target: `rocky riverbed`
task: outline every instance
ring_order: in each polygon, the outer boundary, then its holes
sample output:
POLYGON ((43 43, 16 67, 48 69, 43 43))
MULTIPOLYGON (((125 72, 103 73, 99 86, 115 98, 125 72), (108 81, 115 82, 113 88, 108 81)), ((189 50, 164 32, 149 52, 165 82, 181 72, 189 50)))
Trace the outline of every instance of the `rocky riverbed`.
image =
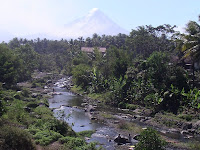
MULTIPOLYGON (((134 138, 144 129, 149 126, 153 127, 155 129, 160 132, 164 139, 173 145, 181 145, 178 143, 185 142, 195 139, 195 140, 199 140, 199 129, 200 125, 200 121, 198 120, 194 122, 189 122, 181 120, 171 119, 170 117, 166 117, 161 113, 156 114, 153 118, 151 115, 151 110, 140 107, 134 110, 122 109, 117 109, 109 106, 106 110, 106 107, 101 101, 92 99, 88 97, 86 93, 82 95, 78 93, 72 93, 78 95, 83 96, 83 101, 80 107, 82 109, 88 114, 91 120, 98 120, 104 123, 106 127, 103 134, 101 134, 102 130, 97 130, 93 137, 96 137, 96 141, 98 136, 102 135, 105 137, 99 137, 106 141, 107 145, 114 145, 112 149, 123 149, 128 148, 129 144, 117 145, 114 140, 119 133, 123 137, 128 138, 129 133, 134 138), (162 123, 163 121, 167 121, 168 118, 168 122, 174 122, 173 127, 168 127, 162 123), (104 134, 106 130, 113 130, 108 134, 104 134), (132 126, 131 128, 128 126, 132 126)), ((53 91, 53 87, 57 86, 61 88, 65 88, 70 90, 72 86, 71 77, 65 77, 64 79, 62 75, 59 75, 51 79, 46 82, 43 88, 39 87, 35 88, 31 88, 32 92, 33 92, 32 97, 36 97, 40 94, 45 95, 52 97, 63 93, 53 91), (62 79, 57 82, 60 77, 62 79)), ((180 149, 173 146, 169 146, 169 149, 180 149)), ((92 139, 85 139, 89 141, 92 139)), ((30 84, 25 86, 31 86, 30 84)), ((133 142, 137 143, 137 140, 133 142)), ((73 106, 76 107, 78 106, 73 106)), ((185 148, 180 148, 183 149, 185 148)))

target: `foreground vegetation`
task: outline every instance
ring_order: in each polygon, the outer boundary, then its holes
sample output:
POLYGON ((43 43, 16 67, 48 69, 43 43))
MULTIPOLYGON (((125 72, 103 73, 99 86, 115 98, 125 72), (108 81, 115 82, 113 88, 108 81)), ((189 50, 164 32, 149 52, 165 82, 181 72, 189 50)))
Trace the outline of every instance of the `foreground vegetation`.
MULTIPOLYGON (((83 150, 92 149, 96 150, 96 144, 94 143, 87 144, 84 139, 85 136, 90 137, 94 131, 88 131, 77 133, 75 133, 72 129, 67 123, 62 121, 55 118, 52 111, 48 107, 48 97, 40 93, 42 92, 33 93, 34 89, 36 90, 37 88, 41 89, 42 82, 46 82, 45 78, 37 80, 33 80, 30 86, 33 88, 27 87, 20 87, 18 86, 7 89, 0 87, 1 108, 0 127, 0 149, 21 150, 32 150, 37 149, 38 145, 45 147, 57 141, 59 146, 58 148, 62 150, 70 149, 79 149, 83 150)), ((50 79, 47 76, 46 79, 50 79)))

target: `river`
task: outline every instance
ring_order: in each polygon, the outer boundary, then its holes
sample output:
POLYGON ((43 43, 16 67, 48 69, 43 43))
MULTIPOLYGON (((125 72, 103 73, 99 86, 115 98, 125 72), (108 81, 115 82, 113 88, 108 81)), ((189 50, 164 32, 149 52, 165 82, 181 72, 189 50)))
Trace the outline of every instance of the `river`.
MULTIPOLYGON (((116 144, 113 140, 118 134, 115 129, 106 125, 98 120, 91 120, 90 117, 90 113, 85 112, 83 106, 80 105, 82 104, 84 98, 81 96, 76 95, 72 93, 65 88, 62 88, 62 86, 57 86, 53 87, 56 93, 60 93, 58 95, 54 95, 53 97, 49 99, 49 108, 53 109, 54 114, 56 118, 61 119, 65 119, 63 120, 69 123, 69 124, 75 132, 78 132, 88 130, 95 130, 95 132, 87 142, 97 141, 98 142, 107 150, 114 150, 115 144, 116 144)), ((184 142, 188 141, 182 134, 172 133, 165 133, 159 132, 164 136, 184 142)), ((144 127, 148 126, 140 122, 135 122, 139 125, 143 127, 144 127)), ((58 83, 62 83, 64 79, 62 79, 58 81, 58 83)), ((161 131, 160 129, 156 128, 156 130, 161 131)))
POLYGON ((91 120, 89 114, 85 112, 82 106, 81 105, 83 102, 83 97, 75 95, 68 91, 64 88, 57 87, 53 87, 55 91, 56 92, 60 94, 58 95, 54 95, 52 99, 51 97, 49 100, 49 108, 53 109, 54 115, 59 119, 63 119, 67 122, 68 122, 74 131, 78 132, 88 130, 94 130, 96 131, 92 136, 87 142, 97 141, 98 142, 107 150, 115 150, 114 145, 117 144, 113 141, 109 141, 108 137, 114 137, 118 135, 114 129, 107 126, 101 122, 97 120, 91 120), (60 117, 63 113, 65 117, 60 117), (74 107, 74 106, 78 106, 79 107, 74 107))

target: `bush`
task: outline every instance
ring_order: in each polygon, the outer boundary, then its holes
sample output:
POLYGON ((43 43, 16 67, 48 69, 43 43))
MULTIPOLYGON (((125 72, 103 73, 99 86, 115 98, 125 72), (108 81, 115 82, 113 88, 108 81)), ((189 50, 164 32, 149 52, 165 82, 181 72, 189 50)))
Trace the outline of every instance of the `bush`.
POLYGON ((32 137, 35 139, 36 144, 39 144, 45 146, 43 145, 47 145, 54 141, 55 141, 62 137, 62 136, 61 134, 51 130, 45 130, 37 132, 37 130, 35 130, 36 134, 32 137))
POLYGON ((1 100, 0 101, 0 118, 6 111, 6 110, 4 102, 1 100))
POLYGON ((138 107, 136 105, 132 104, 126 104, 126 109, 134 110, 138 107))
POLYGON ((118 105, 119 108, 126 108, 126 104, 124 102, 120 102, 118 105))
POLYGON ((80 138, 70 137, 62 137, 64 138, 60 138, 59 141, 59 142, 63 144, 66 143, 67 143, 67 148, 73 149, 73 148, 82 146, 86 145, 85 141, 84 140, 80 138))
MULTIPOLYGON (((68 132, 70 132, 70 130, 67 130, 70 128, 68 124, 65 122, 59 121, 61 120, 54 119, 49 122, 50 123, 49 126, 50 129, 55 131, 59 133, 64 136, 68 135, 68 132)), ((75 133, 74 134, 75 136, 75 133)))
POLYGON ((22 96, 27 97, 29 97, 30 93, 30 92, 27 88, 23 88, 22 93, 21 92, 22 96))
POLYGON ((29 114, 24 110, 24 102, 18 100, 14 100, 11 105, 11 106, 8 107, 7 109, 8 109, 6 114, 5 114, 8 119, 24 124, 27 125, 29 124, 27 123, 31 121, 30 118, 29 114))
POLYGON ((142 131, 139 138, 139 142, 136 146, 135 150, 164 150, 165 148, 166 142, 162 140, 155 130, 154 130, 151 128, 147 128, 146 130, 142 131))
POLYGON ((192 115, 188 114, 179 114, 178 117, 187 121, 192 121, 192 117, 193 119, 192 115))
POLYGON ((0 136, 3 140, 2 144, 0 145, 0 149, 11 150, 34 150, 35 148, 34 144, 32 143, 30 134, 24 130, 14 127, 1 127, 0 132, 0 136))
POLYGON ((44 106, 37 106, 39 107, 35 108, 34 112, 42 118, 47 120, 52 118, 53 114, 53 112, 48 108, 44 106))

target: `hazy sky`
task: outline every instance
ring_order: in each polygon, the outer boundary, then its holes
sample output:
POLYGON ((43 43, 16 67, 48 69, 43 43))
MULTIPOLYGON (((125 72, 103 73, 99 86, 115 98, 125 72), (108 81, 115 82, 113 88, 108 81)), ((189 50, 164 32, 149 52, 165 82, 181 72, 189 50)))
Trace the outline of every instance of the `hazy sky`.
POLYGON ((167 24, 176 25, 182 27, 190 20, 198 21, 198 16, 200 13, 200 0, 0 0, 0 30, 7 31, 13 34, 19 35, 20 34, 30 34, 40 32, 47 32, 55 30, 72 21, 87 14, 92 8, 99 8, 103 12, 115 22, 123 28, 130 31, 138 26, 145 25, 151 25, 155 26, 163 24, 167 24))

